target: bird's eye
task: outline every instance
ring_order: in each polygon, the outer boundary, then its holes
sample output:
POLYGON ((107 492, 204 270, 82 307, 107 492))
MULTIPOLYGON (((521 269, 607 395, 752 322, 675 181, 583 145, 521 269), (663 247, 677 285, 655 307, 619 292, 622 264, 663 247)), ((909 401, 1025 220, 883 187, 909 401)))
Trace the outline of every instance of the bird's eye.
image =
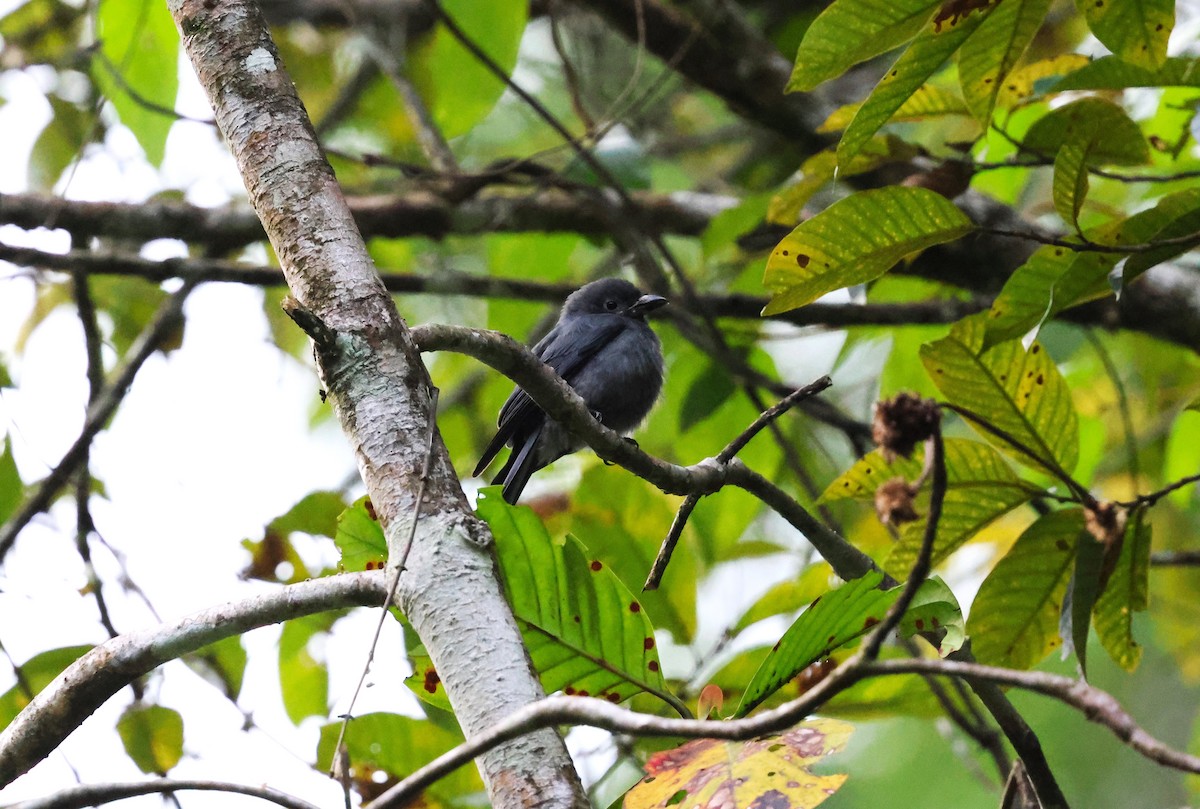
POLYGON ((615 311, 618 307, 618 301, 611 299, 605 302, 605 308, 610 311, 615 311))

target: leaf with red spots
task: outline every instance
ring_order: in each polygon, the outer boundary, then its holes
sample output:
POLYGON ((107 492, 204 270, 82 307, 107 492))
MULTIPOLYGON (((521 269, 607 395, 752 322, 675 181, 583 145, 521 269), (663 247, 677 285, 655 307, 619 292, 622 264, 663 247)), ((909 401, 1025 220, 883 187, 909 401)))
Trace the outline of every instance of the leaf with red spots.
MULTIPOLYGON (((829 655, 832 651, 862 636, 880 621, 898 597, 902 588, 878 589, 883 580, 883 573, 872 572, 826 593, 800 615, 762 662, 747 686, 734 717, 743 717, 794 678, 810 664, 829 655)), ((944 632, 944 651, 949 652, 963 641, 963 619, 959 608, 948 588, 935 577, 923 584, 901 624, 901 631, 916 631, 916 621, 927 622, 926 630, 944 632)))
POLYGON ((651 756, 644 767, 648 775, 627 794, 624 803, 625 809, 653 809, 670 806, 691 809, 701 807, 760 807, 764 809, 810 809, 819 805, 840 788, 847 778, 844 774, 816 775, 810 766, 843 749, 853 727, 841 721, 823 718, 805 721, 783 733, 743 742, 728 742, 712 739, 699 739, 651 756))
POLYGON ((386 562, 387 556, 386 539, 368 497, 360 497, 351 507, 344 510, 337 520, 335 543, 342 554, 340 568, 345 571, 354 572, 381 568, 386 562))
POLYGON ((570 535, 560 542, 551 538, 539 518, 530 509, 510 506, 498 496, 498 489, 483 489, 479 496, 477 510, 493 531, 503 581, 531 657, 547 692, 559 691, 621 702, 641 692, 653 693, 686 715, 686 709, 666 688, 654 639, 654 628, 641 604, 608 566, 590 556, 583 544, 570 535))
POLYGON ((973 229, 971 221, 949 200, 935 192, 922 188, 889 187, 857 193, 839 201, 797 227, 777 245, 768 259, 763 284, 773 292, 773 297, 763 311, 763 315, 785 312, 807 304, 829 292, 877 279, 906 257, 928 247, 958 238, 973 229))

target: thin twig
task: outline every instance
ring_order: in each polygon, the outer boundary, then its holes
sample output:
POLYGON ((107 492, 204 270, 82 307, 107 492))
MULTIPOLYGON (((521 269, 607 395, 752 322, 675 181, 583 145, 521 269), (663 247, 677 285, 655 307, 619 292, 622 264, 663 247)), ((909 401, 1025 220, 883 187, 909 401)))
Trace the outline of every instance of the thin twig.
MULTIPOLYGON (((716 462, 725 464, 733 458, 766 426, 802 401, 819 393, 833 385, 829 376, 823 376, 817 380, 793 392, 762 413, 744 430, 729 443, 716 457, 716 462)), ((643 587, 644 591, 657 589, 686 523, 702 496, 694 493, 688 495, 678 510, 668 533, 661 546, 643 587)))
POLYGON ((160 778, 152 781, 82 785, 61 790, 43 798, 29 800, 10 805, 7 809, 80 809, 144 795, 163 794, 178 791, 201 791, 220 792, 250 796, 290 809, 319 809, 314 804, 267 786, 256 786, 209 780, 160 778))
POLYGON ((164 301, 148 326, 130 348, 126 359, 93 405, 89 408, 81 434, 67 451, 58 464, 35 488, 33 492, 0 528, 0 560, 10 550, 18 534, 33 517, 45 510, 61 488, 77 470, 93 438, 101 430, 123 399, 141 366, 158 348, 167 332, 178 325, 184 302, 200 279, 187 279, 181 288, 164 301))
POLYGON ((1167 567, 1173 566, 1180 567, 1200 567, 1200 551, 1161 551, 1151 554, 1150 561, 1151 565, 1167 567))

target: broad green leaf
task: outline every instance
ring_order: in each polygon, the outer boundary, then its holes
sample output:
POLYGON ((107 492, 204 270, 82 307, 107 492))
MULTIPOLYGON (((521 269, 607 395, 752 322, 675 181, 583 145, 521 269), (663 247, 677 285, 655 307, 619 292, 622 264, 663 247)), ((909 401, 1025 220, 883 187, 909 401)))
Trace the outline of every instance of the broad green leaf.
POLYGON ((990 13, 994 6, 972 6, 960 14, 939 14, 916 38, 904 53, 878 83, 863 103, 838 144, 839 164, 846 165, 917 89, 929 79, 958 49, 990 13))
MULTIPOLYGON (((891 121, 915 121, 949 115, 970 115, 971 111, 962 97, 951 90, 932 84, 923 84, 901 105, 891 117, 891 121)), ((851 122, 862 104, 855 103, 842 106, 829 115, 817 131, 824 132, 834 132, 844 130, 851 122)))
MULTIPOLYGON (((370 782, 372 771, 380 770, 397 779, 404 777, 463 742, 462 734, 440 727, 428 720, 387 713, 371 713, 354 717, 347 727, 343 742, 354 774, 370 782)), ((427 809, 441 809, 483 797, 484 788, 476 767, 466 764, 438 780, 423 791, 418 805, 427 809)), ((325 772, 330 770, 342 724, 339 720, 322 726, 317 746, 316 769, 325 772)))
POLYGON ((841 75, 850 67, 898 46, 909 40, 925 27, 939 4, 938 0, 868 0, 835 0, 809 26, 798 50, 792 75, 786 92, 808 91, 827 80, 841 75))
MULTIPOLYGON (((1032 497, 1005 461, 994 448, 980 442, 951 438, 946 444, 948 483, 933 549, 932 564, 939 564, 995 520, 1028 501, 1032 497)), ((924 538, 928 505, 928 491, 923 491, 916 502, 921 519, 901 526, 899 541, 894 545, 883 565, 888 572, 899 578, 907 577, 916 561, 924 538)))
POLYGON ((1002 0, 995 10, 980 24, 959 53, 958 61, 960 82, 966 102, 978 121, 985 126, 989 123, 996 103, 1007 77, 1028 47, 1051 5, 1053 0, 1002 0))
POLYGON ((279 673, 284 706, 289 718, 297 725, 304 719, 310 716, 326 715, 328 710, 329 690, 328 672, 324 660, 317 660, 310 650, 315 640, 328 633, 336 621, 343 615, 343 611, 316 614, 290 620, 284 623, 279 642, 279 673))
POLYGON ((679 702, 665 689, 652 625, 640 602, 605 564, 589 556, 586 548, 572 536, 559 543, 552 540, 538 516, 530 509, 510 506, 498 496, 499 488, 481 490, 476 509, 493 531, 502 578, 516 617, 523 625, 523 633, 529 653, 547 691, 593 696, 619 703, 644 690, 675 706, 679 702))
POLYGON ((1078 216, 1089 189, 1088 165, 1090 154, 1104 136, 1100 132, 1076 130, 1062 146, 1055 157, 1052 191, 1052 197, 1055 210, 1067 225, 1079 232, 1078 216))
MULTIPOLYGON (((461 45, 444 26, 439 25, 427 41, 413 50, 409 67, 414 83, 425 100, 436 123, 446 138, 454 138, 467 132, 486 116, 502 95, 506 86, 461 45)), ((528 5, 524 3, 480 3, 476 0, 442 0, 442 7, 461 29, 508 74, 513 69, 528 17, 528 5)))
POLYGON ((1069 391, 1053 361, 1037 342, 1027 350, 1017 341, 1009 341, 979 352, 977 336, 954 331, 946 338, 921 347, 920 356, 933 381, 951 403, 971 411, 1025 446, 1036 458, 988 432, 973 422, 968 422, 997 448, 1024 464, 1044 469, 1054 475, 1054 462, 1068 474, 1074 467, 1079 453, 1078 422, 1069 391))
POLYGON ((1141 67, 1114 56, 1106 56, 1087 62, 1053 85, 1053 92, 1084 90, 1117 90, 1134 87, 1200 87, 1200 59, 1177 57, 1168 58, 1157 70, 1141 67))
POLYGON ((1080 54, 1060 54, 1060 55, 1037 61, 1014 70, 1005 79, 996 100, 996 106, 1002 109, 1010 109, 1031 98, 1042 95, 1055 87, 1059 78, 1088 64, 1088 58, 1080 54))
POLYGON ((1133 637, 1133 613, 1146 610, 1149 602, 1148 578, 1151 541, 1151 527, 1140 514, 1128 522, 1119 559, 1103 593, 1095 603, 1092 618, 1098 637, 1113 661, 1127 671, 1133 672, 1141 661, 1142 647, 1133 637))
POLYGON ((1119 105, 1098 97, 1086 97, 1053 110, 1034 122, 1022 140, 1023 147, 1029 151, 1046 156, 1053 155, 1066 144, 1077 138, 1080 131, 1104 133, 1102 137, 1089 152, 1090 164, 1141 165, 1149 160, 1149 148, 1140 128, 1119 105))
MULTIPOLYGON (((1061 246, 1043 246, 1012 274, 986 314, 980 317, 986 328, 985 347, 1019 337, 1067 308, 1112 293, 1107 276, 1123 256, 1119 253, 1075 252, 1061 246)), ((1112 245, 1145 244, 1157 238, 1167 238, 1193 232, 1200 224, 1200 190, 1190 189, 1163 198, 1153 207, 1122 220, 1089 230, 1086 235, 1090 241, 1112 245)), ((1153 264, 1178 254, 1186 244, 1147 252, 1130 254, 1122 277, 1126 283, 1153 264)))
POLYGON ((1042 517, 1022 533, 1012 548, 996 565, 983 583, 971 607, 966 629, 972 640, 972 650, 980 663, 1028 670, 1062 643, 1058 633, 1060 613, 1074 562, 1076 544, 1083 527, 1082 510, 1071 509, 1052 512, 1042 517))
POLYGON ((687 430, 710 416, 732 395, 736 392, 737 387, 728 371, 719 363, 708 363, 702 373, 695 378, 681 407, 680 414, 680 430, 687 430))
MULTIPOLYGON (((991 522, 1029 499, 1030 495, 997 451, 987 444, 967 439, 950 438, 944 442, 948 484, 932 556, 934 565, 939 563, 991 522)), ((820 499, 830 501, 850 497, 862 499, 871 498, 880 484, 896 477, 915 480, 920 473, 924 451, 922 446, 911 459, 898 458, 889 465, 878 450, 866 455, 830 484, 820 499)), ((922 544, 926 522, 923 516, 920 520, 902 525, 900 541, 894 545, 883 567, 892 575, 903 578, 910 572, 922 544)), ((924 516, 928 509, 928 486, 918 495, 917 512, 924 516)))
POLYGON ((15 460, 12 451, 12 442, 11 435, 5 435, 3 452, 0 456, 0 524, 5 523, 23 499, 24 489, 15 464, 15 460))
POLYGON ((1100 592, 1101 579, 1105 547, 1085 530, 1079 534, 1076 543, 1076 559, 1065 602, 1060 615, 1060 638, 1069 643, 1065 650, 1066 655, 1074 651, 1082 673, 1086 678, 1087 668, 1087 644, 1091 623, 1092 609, 1100 592))
POLYGON ((23 65, 33 65, 39 63, 57 65, 78 52, 80 29, 87 15, 84 10, 58 0, 26 0, 0 19, 0 37, 4 41, 6 53, 17 54, 23 65))
MULTIPOLYGON (((828 655, 834 650, 866 633, 881 620, 903 590, 901 585, 886 591, 879 589, 884 574, 872 572, 861 578, 848 582, 824 595, 802 613, 772 649, 747 686, 734 717, 744 716, 810 664, 828 655)), ((939 580, 931 579, 923 585, 904 619, 903 628, 920 631, 947 628, 947 641, 961 640, 961 613, 949 590, 939 580)))
MULTIPOLYGON (((840 692, 821 708, 821 714, 851 720, 867 721, 905 717, 935 718, 941 714, 941 706, 925 679, 919 675, 891 675, 884 677, 873 677, 860 681, 840 692)), ((889 652, 885 649, 881 657, 887 658, 889 652)))
POLYGON ((34 696, 48 685, 65 669, 93 647, 89 645, 80 645, 49 650, 35 655, 20 666, 21 680, 0 696, 0 728, 7 727, 28 704, 34 696))
POLYGON ((45 191, 51 191, 65 170, 82 153, 92 129, 91 115, 77 105, 51 94, 47 96, 52 112, 52 117, 35 142, 30 156, 29 171, 29 182, 32 187, 45 191))
POLYGON ((143 148, 150 163, 157 166, 162 162, 168 133, 174 121, 172 116, 149 108, 142 100, 173 110, 179 81, 177 67, 179 39, 175 24, 165 3, 154 0, 101 0, 97 14, 97 32, 103 58, 92 60, 92 75, 98 87, 112 102, 122 123, 130 129, 143 148))
POLYGON ((234 635, 204 647, 183 657, 183 661, 195 672, 218 688, 231 700, 236 701, 241 689, 247 661, 247 654, 241 643, 240 636, 234 635))
POLYGON ((1076 0, 1076 5, 1087 21, 1089 27, 1097 39, 1123 60, 1138 66, 1151 69, 1160 67, 1166 59, 1168 40, 1174 25, 1175 0, 1076 0))
POLYGON ((126 752, 143 773, 164 775, 179 762, 183 751, 183 723, 181 715, 177 711, 162 706, 134 704, 128 707, 117 722, 117 729, 126 752))
POLYGON ((973 229, 972 223, 953 203, 935 192, 923 188, 890 187, 861 192, 847 197, 795 228, 773 251, 767 263, 763 284, 774 293, 763 314, 776 314, 800 307, 831 291, 872 280, 882 275, 906 256, 931 246, 958 238, 973 229))
POLYGON ((850 724, 827 718, 804 720, 786 731, 743 742, 731 742, 714 739, 695 739, 680 746, 651 755, 645 765, 646 776, 625 796, 624 809, 657 809, 677 805, 682 809, 697 809, 701 807, 744 807, 790 809, 810 809, 819 805, 840 788, 847 778, 844 774, 816 774, 810 768, 825 757, 843 749, 853 728, 850 724))
POLYGON ((917 148, 893 136, 874 137, 851 162, 849 166, 838 169, 836 151, 826 150, 819 152, 805 160, 798 172, 799 180, 783 189, 771 199, 766 217, 769 222, 794 227, 800 219, 802 210, 815 193, 833 181, 835 177, 844 178, 870 171, 888 163, 911 160, 920 153, 917 148))
POLYGON ((339 569, 345 571, 358 571, 380 569, 385 565, 388 553, 385 536, 373 509, 368 507, 370 497, 363 495, 337 517, 337 528, 334 539, 341 555, 339 569))

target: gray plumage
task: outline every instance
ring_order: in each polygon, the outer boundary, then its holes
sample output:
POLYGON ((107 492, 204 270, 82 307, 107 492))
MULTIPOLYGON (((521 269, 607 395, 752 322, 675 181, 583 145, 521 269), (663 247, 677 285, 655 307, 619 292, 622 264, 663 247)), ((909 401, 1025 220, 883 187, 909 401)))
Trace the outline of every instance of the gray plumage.
MULTIPOLYGON (((552 368, 579 393, 595 416, 610 429, 623 433, 631 432, 645 418, 659 396, 663 378, 663 361, 660 341, 644 320, 645 313, 666 304, 664 297, 643 294, 632 284, 621 279, 605 279, 585 285, 567 298, 555 327, 534 347, 532 352, 552 368)), ((506 443, 514 450, 492 483, 504 485, 503 496, 508 503, 516 502, 532 474, 561 457, 582 448, 584 444, 551 419, 518 386, 503 405, 498 418, 499 430, 485 449, 474 474, 480 475, 506 443)))

